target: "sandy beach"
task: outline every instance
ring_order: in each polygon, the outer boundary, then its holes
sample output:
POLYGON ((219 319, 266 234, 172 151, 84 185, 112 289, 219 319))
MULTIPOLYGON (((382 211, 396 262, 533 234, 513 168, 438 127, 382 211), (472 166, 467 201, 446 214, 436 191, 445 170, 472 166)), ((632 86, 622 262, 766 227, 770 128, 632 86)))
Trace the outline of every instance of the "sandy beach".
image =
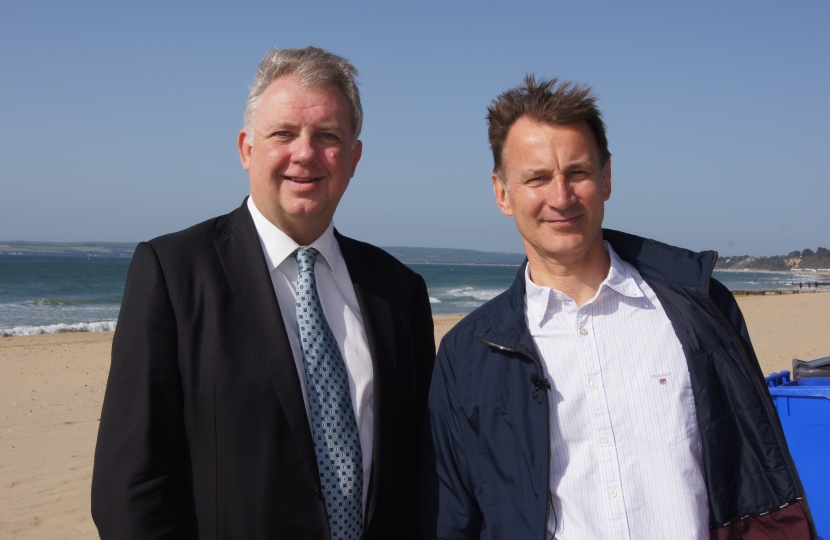
MULTIPOLYGON (((61 334, 0 338, 0 539, 84 539, 97 537, 89 512, 89 495, 93 456, 104 389, 109 366, 112 333, 65 333, 61 334)), ((830 355, 830 293, 738 297, 764 373, 789 369, 792 358, 810 359, 830 355)), ((461 317, 435 317, 435 333, 437 342, 461 317)))

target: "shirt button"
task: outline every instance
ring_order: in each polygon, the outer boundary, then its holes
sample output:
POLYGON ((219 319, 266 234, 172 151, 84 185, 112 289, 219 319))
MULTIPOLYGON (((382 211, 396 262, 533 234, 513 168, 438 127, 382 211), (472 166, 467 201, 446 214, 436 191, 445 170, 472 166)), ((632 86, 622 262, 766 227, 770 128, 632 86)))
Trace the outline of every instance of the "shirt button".
POLYGON ((588 332, 587 328, 584 328, 584 327, 580 329, 580 333, 583 335, 587 335, 588 333, 588 332))
POLYGON ((596 381, 592 380, 589 383, 590 387, 594 389, 596 389, 598 385, 596 381))
POLYGON ((612 498, 616 498, 617 496, 617 492, 615 490, 611 490, 609 493, 609 496, 612 498))
POLYGON ((608 443, 609 439, 607 436, 603 435, 601 438, 601 442, 604 443, 608 443))
POLYGON ((556 294, 556 299, 561 301, 564 300, 564 296, 561 294, 556 294))

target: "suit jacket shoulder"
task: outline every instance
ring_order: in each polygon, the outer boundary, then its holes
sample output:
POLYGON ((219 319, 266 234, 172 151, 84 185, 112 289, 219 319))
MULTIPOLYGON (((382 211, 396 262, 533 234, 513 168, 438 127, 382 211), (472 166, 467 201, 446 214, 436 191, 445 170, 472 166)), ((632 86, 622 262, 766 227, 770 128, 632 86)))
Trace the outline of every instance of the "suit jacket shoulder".
POLYGON ((182 230, 157 237, 146 242, 155 250, 161 260, 168 260, 183 264, 201 251, 214 252, 214 241, 230 234, 244 223, 245 219, 251 219, 244 203, 243 205, 229 213, 206 220, 182 230))
POLYGON ((398 278, 410 282, 423 282, 421 276, 384 250, 371 244, 344 236, 335 230, 335 235, 340 245, 346 259, 362 269, 374 267, 387 274, 391 278, 398 278))

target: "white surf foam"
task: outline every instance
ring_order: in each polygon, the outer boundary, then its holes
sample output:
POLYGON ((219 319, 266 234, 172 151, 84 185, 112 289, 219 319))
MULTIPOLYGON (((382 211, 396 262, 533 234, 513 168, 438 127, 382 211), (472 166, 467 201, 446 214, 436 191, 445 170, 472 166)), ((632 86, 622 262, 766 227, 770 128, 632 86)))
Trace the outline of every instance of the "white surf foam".
POLYGON ((462 287, 464 288, 451 289, 446 291, 445 296, 453 298, 472 298, 481 302, 482 303, 492 299, 499 295, 504 290, 492 289, 476 289, 472 287, 462 287))
POLYGON ((86 323, 66 324, 62 323, 56 324, 36 326, 19 326, 8 328, 0 328, 0 337, 6 337, 45 334, 76 332, 107 332, 115 330, 117 321, 116 320, 86 323))

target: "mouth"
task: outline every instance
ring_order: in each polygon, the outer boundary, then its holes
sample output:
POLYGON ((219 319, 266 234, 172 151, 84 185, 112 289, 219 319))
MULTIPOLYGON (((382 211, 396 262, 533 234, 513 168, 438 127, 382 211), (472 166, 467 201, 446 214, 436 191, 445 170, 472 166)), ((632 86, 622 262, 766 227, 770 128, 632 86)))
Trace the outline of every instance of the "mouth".
POLYGON ((545 220, 549 223, 556 225, 570 225, 576 223, 583 215, 578 215, 569 218, 561 219, 551 219, 545 220))
POLYGON ((311 177, 305 178, 299 177, 283 176, 284 179, 291 182, 301 184, 310 184, 322 180, 323 177, 311 177))

